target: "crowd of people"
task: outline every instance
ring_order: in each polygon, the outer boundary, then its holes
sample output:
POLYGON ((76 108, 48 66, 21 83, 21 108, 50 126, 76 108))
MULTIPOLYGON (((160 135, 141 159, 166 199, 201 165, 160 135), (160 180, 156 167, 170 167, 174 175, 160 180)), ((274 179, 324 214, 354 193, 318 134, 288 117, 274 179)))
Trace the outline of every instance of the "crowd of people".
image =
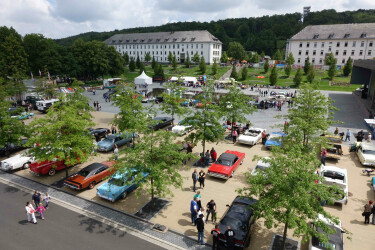
POLYGON ((51 198, 50 197, 47 192, 46 194, 45 192, 43 199, 41 193, 39 191, 35 190, 34 194, 32 196, 32 202, 27 201, 25 208, 26 210, 27 220, 30 224, 31 223, 37 224, 35 213, 39 213, 41 219, 44 220, 44 213, 47 208, 48 210, 49 203, 51 198), (41 202, 43 200, 45 205, 41 202))

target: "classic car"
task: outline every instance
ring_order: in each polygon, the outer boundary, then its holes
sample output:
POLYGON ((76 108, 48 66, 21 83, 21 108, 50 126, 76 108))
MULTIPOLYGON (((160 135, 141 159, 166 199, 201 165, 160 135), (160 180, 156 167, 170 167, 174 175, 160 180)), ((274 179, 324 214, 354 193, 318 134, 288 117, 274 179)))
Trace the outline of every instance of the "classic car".
MULTIPOLYGON (((16 143, 8 143, 8 149, 9 153, 13 153, 21 150, 26 148, 25 146, 27 142, 27 139, 22 139, 19 143, 15 144, 16 143)), ((0 155, 5 155, 7 150, 6 146, 4 145, 5 146, 0 146, 0 155)))
MULTIPOLYGON (((264 171, 265 169, 270 167, 270 163, 268 162, 264 162, 263 160, 259 160, 256 165, 254 169, 252 170, 251 175, 256 175, 260 172, 264 171)), ((269 159, 269 157, 264 157, 264 159, 269 159)))
POLYGON ((372 177, 371 185, 374 190, 375 190, 375 177, 372 177))
POLYGON ((65 180, 64 181, 64 185, 69 187, 73 189, 80 190, 87 188, 93 189, 97 183, 101 181, 106 177, 112 175, 115 169, 111 167, 115 164, 115 161, 109 161, 111 162, 93 163, 82 169, 77 173, 72 175, 65 180))
MULTIPOLYGON (((343 234, 344 232, 342 229, 341 221, 337 224, 334 223, 324 217, 323 215, 319 214, 318 218, 319 218, 320 223, 322 223, 327 224, 330 228, 334 230, 334 234, 328 234, 328 242, 323 242, 319 240, 316 236, 312 236, 309 241, 309 250, 333 249, 338 250, 343 250, 344 248, 343 234)), ((324 234, 324 231, 316 224, 319 224, 318 220, 313 223, 311 223, 311 227, 319 233, 324 234)))
MULTIPOLYGON (((219 223, 219 231, 224 233, 229 225, 235 233, 235 249, 243 249, 249 246, 251 234, 256 217, 254 215, 254 211, 252 207, 258 200, 237 196, 232 203, 229 207, 229 208, 223 216, 219 223)), ((223 247, 227 247, 227 243, 225 238, 223 235, 219 235, 219 246, 223 247)))
POLYGON ((20 120, 29 119, 33 117, 34 115, 34 113, 26 112, 25 113, 24 108, 17 108, 11 107, 13 108, 9 108, 8 111, 10 114, 11 118, 19 119, 20 120))
POLYGON ((191 131, 192 130, 192 126, 188 125, 182 125, 183 123, 185 124, 185 121, 183 120, 179 122, 178 125, 173 126, 171 131, 173 132, 171 133, 175 133, 179 135, 184 135, 191 131))
POLYGON ((40 112, 45 113, 47 112, 49 108, 57 102, 59 102, 59 99, 52 99, 48 100, 41 100, 36 102, 36 104, 37 108, 40 112))
POLYGON ((263 131, 267 131, 265 129, 257 128, 250 128, 247 130, 242 134, 238 137, 238 142, 242 144, 252 145, 256 145, 259 140, 261 139, 261 135, 263 131))
POLYGON ((279 132, 272 132, 267 140, 265 144, 265 147, 269 149, 273 147, 274 146, 281 147, 282 145, 282 137, 284 137, 286 136, 285 133, 279 132))
POLYGON ((125 198, 128 194, 139 186, 140 182, 144 181, 148 174, 146 173, 142 173, 143 179, 137 182, 135 179, 135 171, 129 171, 123 174, 115 173, 109 180, 109 181, 101 185, 97 189, 97 195, 102 198, 113 202, 121 198, 125 198))
POLYGON ((148 128, 155 130, 155 131, 160 129, 166 126, 173 125, 173 123, 174 119, 171 117, 155 117, 154 119, 153 117, 151 124, 147 126, 150 127, 148 128))
POLYGON ((32 157, 27 154, 27 152, 23 152, 25 153, 21 153, 9 158, 2 161, 1 160, 0 169, 4 171, 9 171, 17 169, 22 168, 24 169, 29 167, 30 164, 36 162, 35 158, 32 157))
POLYGON ((109 135, 103 140, 99 142, 98 143, 97 147, 98 151, 107 152, 113 150, 115 144, 119 147, 126 145, 132 142, 134 136, 135 139, 136 137, 137 139, 138 135, 134 133, 134 134, 126 132, 124 132, 122 133, 109 135))
POLYGON ((347 204, 348 200, 348 180, 347 169, 343 169, 338 167, 332 166, 327 166, 322 165, 319 173, 323 178, 324 176, 324 184, 331 185, 336 185, 342 189, 344 193, 344 195, 340 198, 342 199, 335 200, 335 202, 345 204, 347 204))
MULTIPOLYGON (((40 162, 35 162, 29 165, 30 171, 33 174, 37 176, 41 175, 45 175, 47 174, 50 176, 52 176, 56 174, 56 171, 58 171, 62 170, 66 168, 65 164, 65 160, 62 160, 58 161, 57 157, 55 160, 51 161, 48 160, 40 162)), ((78 158, 76 164, 80 163, 79 162, 79 159, 78 158)))
POLYGON ((342 145, 342 141, 340 136, 336 136, 326 135, 325 136, 326 139, 327 137, 328 141, 326 144, 327 151, 327 155, 326 158, 329 158, 339 160, 343 154, 342 145))
POLYGON ((215 177, 224 179, 228 179, 233 176, 233 174, 237 167, 243 163, 243 159, 245 158, 245 153, 242 153, 237 151, 233 151, 227 150, 226 152, 220 155, 216 162, 212 164, 208 170, 208 175, 215 177))
POLYGON ((356 152, 359 160, 362 165, 367 166, 375 166, 375 145, 365 142, 363 142, 359 144, 359 145, 356 152))
POLYGON ((110 129, 104 128, 90 128, 89 130, 90 134, 94 136, 97 135, 100 137, 98 138, 103 138, 105 137, 111 132, 110 129))
POLYGON ((155 102, 156 101, 156 97, 147 97, 149 98, 145 98, 140 101, 143 103, 155 102))

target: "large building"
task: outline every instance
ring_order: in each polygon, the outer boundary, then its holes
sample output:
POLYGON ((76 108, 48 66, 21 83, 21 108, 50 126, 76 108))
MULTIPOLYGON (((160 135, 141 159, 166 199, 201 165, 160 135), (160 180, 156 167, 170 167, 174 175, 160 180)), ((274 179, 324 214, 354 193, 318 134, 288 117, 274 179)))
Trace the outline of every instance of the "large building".
POLYGON ((362 59, 371 59, 375 57, 375 48, 374 44, 375 38, 375 23, 363 23, 359 24, 346 24, 320 25, 308 26, 287 41, 286 52, 286 56, 292 51, 296 65, 303 65, 307 57, 310 57, 310 62, 316 65, 324 65, 325 57, 332 52, 337 61, 337 65, 344 65, 350 56, 353 60, 362 59))
POLYGON ((222 43, 215 37, 204 29, 203 31, 186 31, 166 32, 144 33, 120 34, 115 35, 106 40, 105 43, 110 46, 114 46, 119 53, 123 54, 128 53, 129 57, 136 59, 138 55, 142 62, 147 52, 159 62, 166 63, 168 62, 169 51, 175 56, 178 62, 183 63, 189 54, 190 60, 197 53, 205 58, 206 63, 212 64, 215 58, 219 63, 222 51, 222 43))

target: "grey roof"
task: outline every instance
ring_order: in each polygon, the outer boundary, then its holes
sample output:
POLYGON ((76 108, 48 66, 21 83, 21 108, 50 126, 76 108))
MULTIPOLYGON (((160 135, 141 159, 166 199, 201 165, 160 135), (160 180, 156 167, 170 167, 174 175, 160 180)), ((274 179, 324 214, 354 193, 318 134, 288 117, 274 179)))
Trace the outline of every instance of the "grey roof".
POLYGON ((187 43, 208 42, 212 42, 221 43, 218 38, 215 37, 206 30, 201 30, 197 31, 187 31, 165 32, 141 33, 121 34, 117 34, 104 41, 107 45, 130 44, 144 44, 167 43, 187 43))
POLYGON ((315 40, 338 39, 348 39, 371 38, 375 38, 375 23, 358 23, 356 24, 344 24, 322 25, 318 25, 308 26, 292 37, 290 40, 308 40, 312 39, 315 40))

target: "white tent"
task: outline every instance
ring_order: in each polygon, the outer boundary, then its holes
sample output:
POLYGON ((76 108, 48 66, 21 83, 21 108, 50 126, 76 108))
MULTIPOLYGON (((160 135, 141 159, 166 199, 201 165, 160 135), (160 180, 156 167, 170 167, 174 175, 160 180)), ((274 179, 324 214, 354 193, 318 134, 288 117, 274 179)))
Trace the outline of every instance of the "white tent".
POLYGON ((135 78, 135 83, 136 85, 145 84, 151 85, 152 83, 152 78, 146 75, 144 71, 143 70, 142 74, 135 78))

